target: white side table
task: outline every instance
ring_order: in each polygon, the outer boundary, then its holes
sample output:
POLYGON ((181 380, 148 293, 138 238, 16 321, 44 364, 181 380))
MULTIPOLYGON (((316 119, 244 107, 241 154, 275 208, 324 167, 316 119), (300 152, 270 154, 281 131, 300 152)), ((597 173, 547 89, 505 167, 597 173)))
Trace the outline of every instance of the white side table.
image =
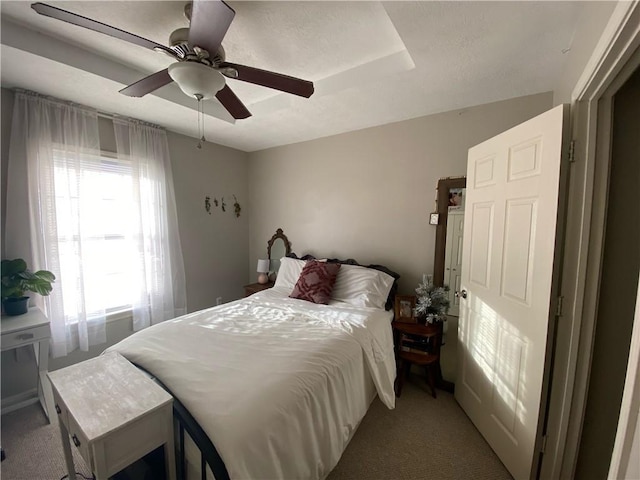
POLYGON ((169 394, 118 353, 113 352, 49 373, 58 414, 64 454, 70 480, 76 479, 70 444, 70 436, 86 463, 91 469, 97 480, 105 480, 158 447, 164 445, 165 465, 168 479, 175 480, 175 456, 174 452, 172 398, 169 394))
POLYGON ((35 353, 36 362, 38 367, 38 397, 46 415, 51 423, 56 417, 51 389, 47 376, 49 353, 50 327, 48 320, 38 307, 31 307, 26 314, 15 316, 3 316, 0 324, 1 336, 1 351, 9 350, 28 345, 32 345, 35 353))

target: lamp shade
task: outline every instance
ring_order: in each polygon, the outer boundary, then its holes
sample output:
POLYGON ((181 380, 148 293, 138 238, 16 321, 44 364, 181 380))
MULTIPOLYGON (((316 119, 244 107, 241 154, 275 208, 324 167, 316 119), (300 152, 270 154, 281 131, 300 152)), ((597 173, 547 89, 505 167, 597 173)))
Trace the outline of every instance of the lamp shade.
POLYGON ((199 95, 204 99, 210 99, 215 97, 216 93, 225 86, 224 76, 220 73, 212 68, 197 62, 188 62, 179 62, 171 64, 168 69, 169 76, 178 84, 185 94, 192 97, 199 95))
POLYGON ((257 264, 257 268, 256 271, 260 273, 265 273, 269 271, 270 265, 270 260, 266 259, 259 259, 257 264))

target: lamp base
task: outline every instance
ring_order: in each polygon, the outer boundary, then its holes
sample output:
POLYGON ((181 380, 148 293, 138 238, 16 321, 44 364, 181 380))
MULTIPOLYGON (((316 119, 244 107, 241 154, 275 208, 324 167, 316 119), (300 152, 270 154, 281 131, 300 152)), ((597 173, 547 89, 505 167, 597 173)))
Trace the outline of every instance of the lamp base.
POLYGON ((269 280, 267 274, 265 273, 260 273, 258 277, 258 283, 260 284, 264 284, 268 283, 269 280))

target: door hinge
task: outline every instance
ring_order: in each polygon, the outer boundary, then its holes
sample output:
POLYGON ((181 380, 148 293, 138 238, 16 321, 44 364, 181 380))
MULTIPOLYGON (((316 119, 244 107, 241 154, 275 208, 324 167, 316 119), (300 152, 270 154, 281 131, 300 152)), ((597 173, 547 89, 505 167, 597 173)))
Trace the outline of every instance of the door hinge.
POLYGON ((575 140, 571 140, 570 145, 569 143, 568 158, 569 163, 574 163, 575 161, 575 140))
POLYGON ((562 316, 563 312, 563 303, 564 297, 562 296, 558 296, 557 299, 556 306, 556 310, 555 315, 559 317, 562 316))
POLYGON ((548 437, 549 436, 545 435, 542 437, 542 441, 540 453, 543 454, 545 453, 547 444, 548 437))

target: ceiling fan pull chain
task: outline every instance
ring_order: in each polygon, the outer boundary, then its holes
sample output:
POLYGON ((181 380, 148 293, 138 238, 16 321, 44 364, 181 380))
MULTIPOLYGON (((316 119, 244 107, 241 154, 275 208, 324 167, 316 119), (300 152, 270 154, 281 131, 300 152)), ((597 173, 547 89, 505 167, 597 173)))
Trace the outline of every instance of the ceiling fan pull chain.
MULTIPOLYGON (((196 93, 195 97, 197 101, 197 107, 198 129, 198 134, 200 137, 202 131, 201 124, 201 104, 202 96, 196 93)), ((198 150, 202 148, 202 140, 199 140, 197 146, 198 150)))
POLYGON ((204 133, 205 129, 204 121, 205 123, 204 109, 204 105, 201 101, 200 115, 201 115, 201 142, 203 143, 207 142, 206 141, 204 133))

